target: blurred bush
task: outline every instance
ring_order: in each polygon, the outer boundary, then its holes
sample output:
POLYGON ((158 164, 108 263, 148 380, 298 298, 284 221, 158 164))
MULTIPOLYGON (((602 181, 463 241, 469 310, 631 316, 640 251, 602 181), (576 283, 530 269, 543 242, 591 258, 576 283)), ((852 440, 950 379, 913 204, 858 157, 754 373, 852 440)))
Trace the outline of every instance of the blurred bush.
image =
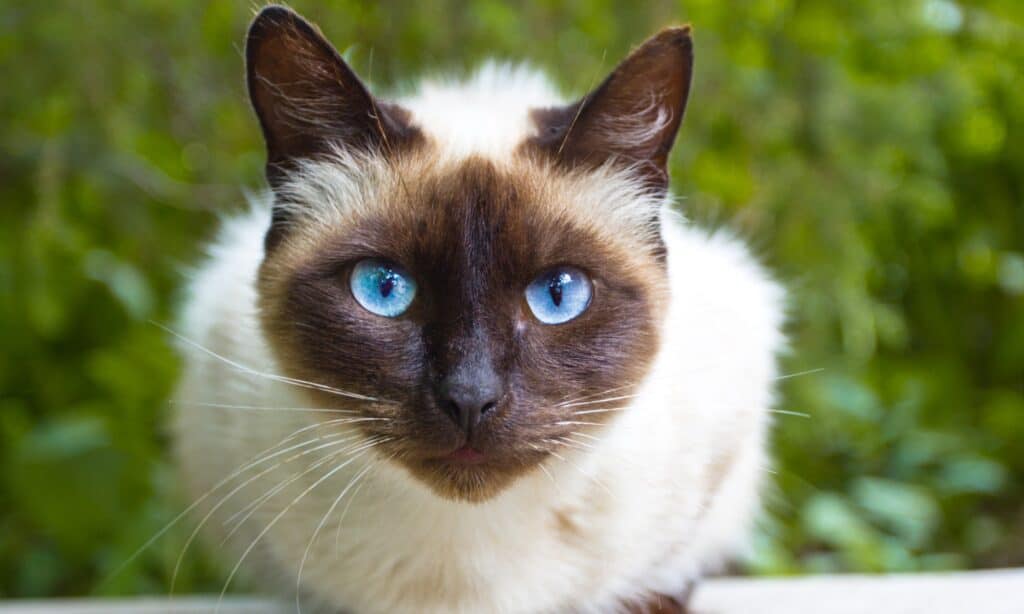
MULTIPOLYGON (((693 22, 698 56, 695 87, 672 166, 682 209, 704 224, 732 226, 756 242, 764 258, 792 288, 792 351, 786 373, 823 369, 783 380, 781 408, 809 415, 778 415, 776 475, 768 496, 768 516, 745 570, 756 573, 940 569, 1024 563, 1024 259, 1024 5, 1014 0, 866 2, 698 0, 683 2, 542 1, 516 8, 491 0, 435 2, 296 2, 378 86, 398 87, 422 71, 466 71, 486 55, 528 60, 553 72, 567 92, 581 94, 638 41, 667 23, 693 22)), ((0 4, 0 339, 0 597, 164 591, 187 530, 174 529, 108 583, 102 580, 183 508, 164 456, 166 403, 178 366, 162 332, 149 322, 173 318, 176 291, 220 213, 236 209, 261 184, 262 145, 244 93, 240 49, 252 2, 61 2, 0 4)), ((217 590, 224 578, 199 554, 188 555, 179 591, 217 590)))

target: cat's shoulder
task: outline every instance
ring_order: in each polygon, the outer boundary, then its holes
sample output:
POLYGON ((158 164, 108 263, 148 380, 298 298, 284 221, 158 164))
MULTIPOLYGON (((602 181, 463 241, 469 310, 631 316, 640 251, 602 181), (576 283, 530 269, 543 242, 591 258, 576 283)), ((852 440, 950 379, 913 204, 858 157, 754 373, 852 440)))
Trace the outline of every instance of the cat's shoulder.
POLYGON ((781 329, 785 318, 786 296, 783 287, 760 261, 748 244, 731 231, 724 229, 709 230, 692 224, 676 213, 666 213, 663 219, 663 235, 669 252, 669 271, 673 294, 679 299, 676 303, 694 316, 708 317, 712 314, 750 332, 756 331, 771 338, 769 345, 776 347, 782 342, 781 329))

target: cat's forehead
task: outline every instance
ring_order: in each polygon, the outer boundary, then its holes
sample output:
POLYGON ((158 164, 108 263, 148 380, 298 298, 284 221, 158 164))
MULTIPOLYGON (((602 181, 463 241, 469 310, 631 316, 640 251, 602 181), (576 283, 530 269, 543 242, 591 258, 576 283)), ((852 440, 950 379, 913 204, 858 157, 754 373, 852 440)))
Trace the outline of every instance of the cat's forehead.
POLYGON ((547 77, 542 73, 525 66, 490 62, 482 66, 465 82, 450 80, 424 80, 415 95, 401 100, 400 105, 410 112, 412 122, 427 134, 430 140, 450 155, 465 157, 475 154, 498 159, 511 157, 521 143, 536 130, 531 114, 532 109, 560 106, 563 101, 547 77))
POLYGON ((449 266, 458 260, 467 267, 483 267, 500 261, 507 268, 539 266, 568 262, 582 265, 615 260, 619 266, 630 268, 649 266, 658 247, 657 218, 662 203, 625 174, 609 168, 570 173, 524 151, 501 159, 478 154, 460 156, 430 138, 415 150, 389 159, 338 154, 333 157, 307 162, 280 191, 279 206, 289 209, 293 227, 280 251, 283 258, 307 261, 329 251, 335 258, 379 255, 395 258, 412 267, 422 259, 449 266))

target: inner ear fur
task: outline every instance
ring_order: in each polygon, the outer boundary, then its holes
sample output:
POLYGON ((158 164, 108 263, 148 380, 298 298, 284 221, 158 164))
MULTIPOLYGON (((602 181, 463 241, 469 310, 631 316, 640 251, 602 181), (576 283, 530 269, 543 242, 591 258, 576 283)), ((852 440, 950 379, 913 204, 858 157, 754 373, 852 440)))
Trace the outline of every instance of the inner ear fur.
POLYGON ((278 6, 267 6, 257 15, 248 32, 246 46, 247 83, 251 101, 264 135, 267 149, 267 179, 275 188, 298 159, 307 158, 330 152, 333 148, 381 151, 386 154, 416 138, 418 131, 407 122, 408 113, 396 106, 377 101, 336 50, 314 26, 289 9, 278 6))
POLYGON ((691 84, 693 53, 690 26, 666 28, 645 42, 635 50, 594 90, 572 105, 534 110, 532 116, 538 132, 528 143, 565 164, 599 166, 611 160, 633 167, 640 177, 654 189, 665 190, 668 184, 667 160, 685 110, 691 84))

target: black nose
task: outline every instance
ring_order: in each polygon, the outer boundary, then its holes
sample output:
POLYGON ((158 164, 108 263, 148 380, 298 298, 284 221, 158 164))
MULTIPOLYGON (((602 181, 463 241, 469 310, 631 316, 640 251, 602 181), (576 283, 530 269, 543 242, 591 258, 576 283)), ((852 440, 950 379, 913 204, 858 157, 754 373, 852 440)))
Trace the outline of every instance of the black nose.
POLYGON ((441 408, 463 432, 469 433, 496 408, 502 393, 502 383, 500 378, 489 365, 462 365, 462 366, 442 381, 437 390, 438 402, 441 408))

